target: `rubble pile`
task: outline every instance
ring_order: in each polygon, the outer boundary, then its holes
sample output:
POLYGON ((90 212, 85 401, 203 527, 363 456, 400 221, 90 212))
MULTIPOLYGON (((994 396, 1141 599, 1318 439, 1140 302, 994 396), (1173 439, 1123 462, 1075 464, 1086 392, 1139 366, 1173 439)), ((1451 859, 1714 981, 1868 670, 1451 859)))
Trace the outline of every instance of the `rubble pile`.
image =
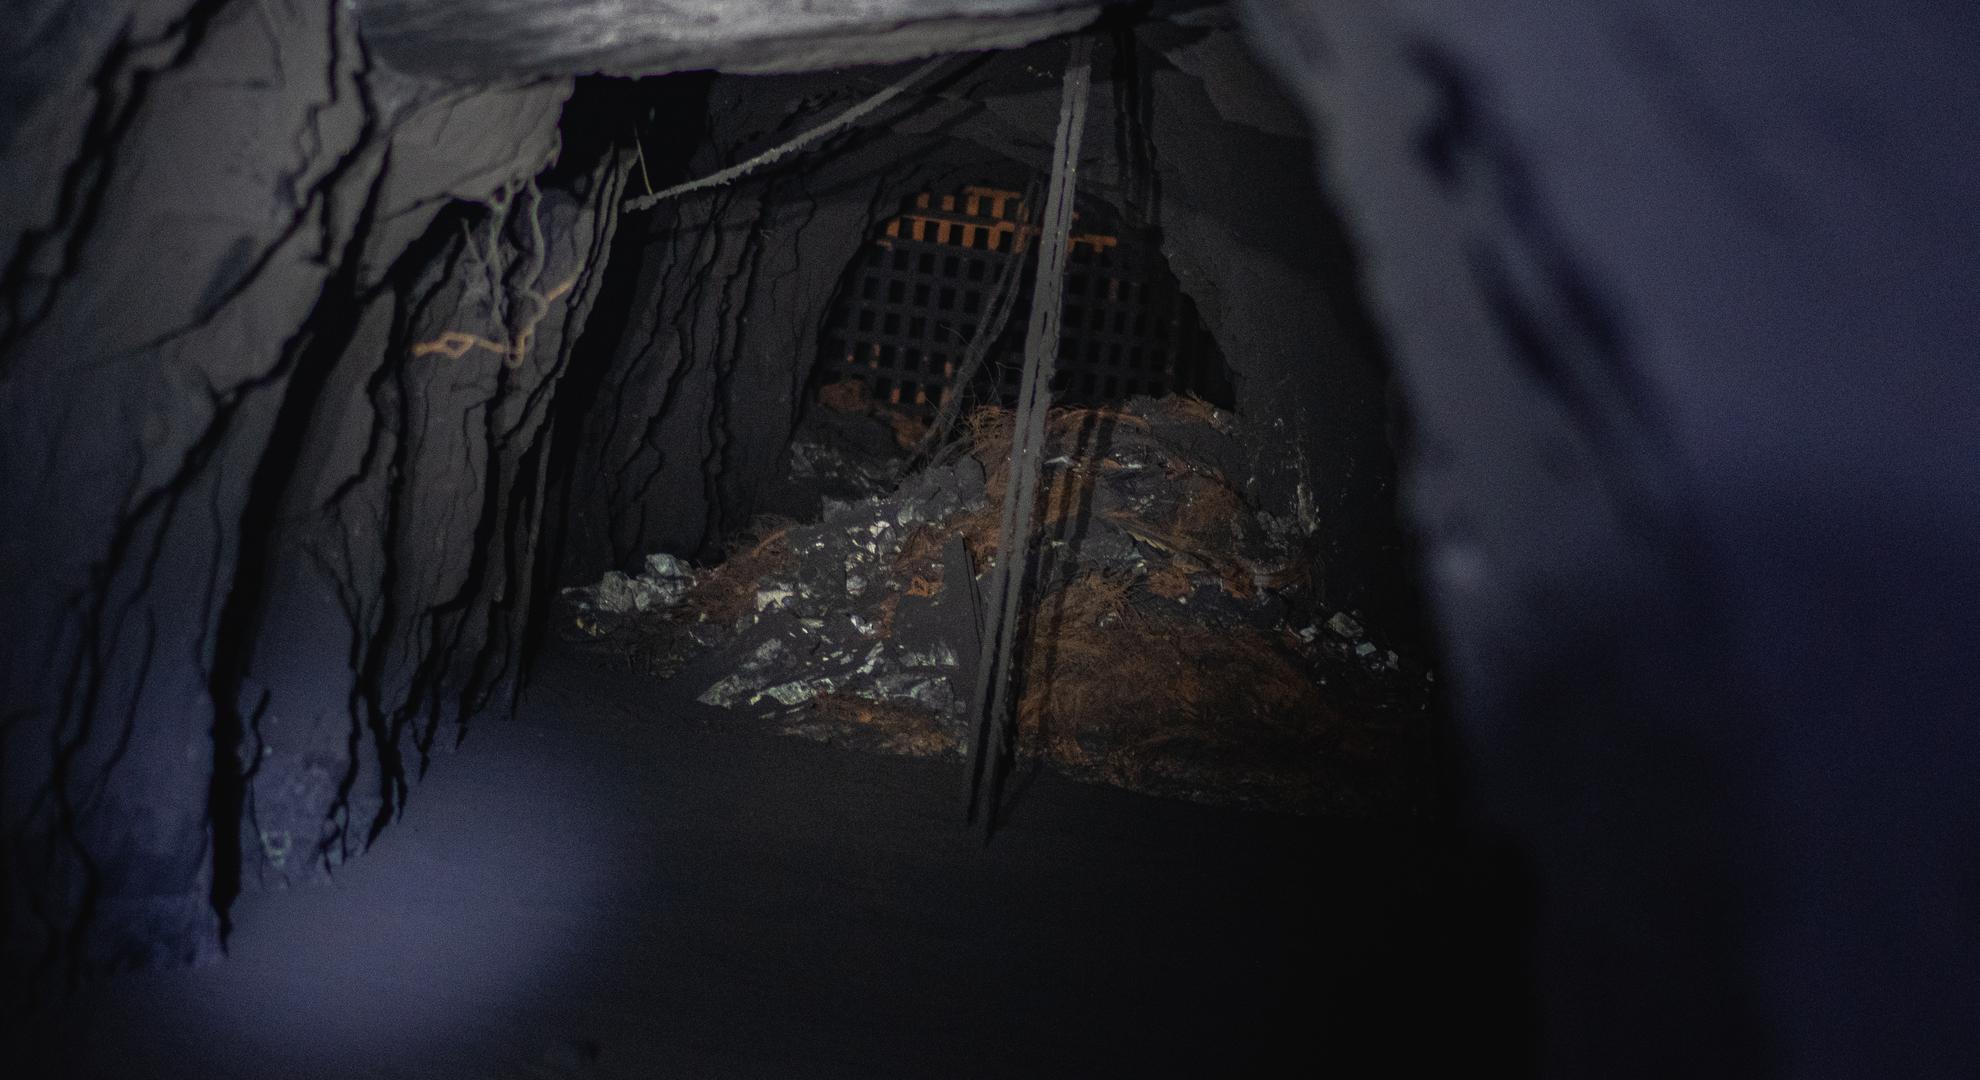
MULTIPOLYGON (((1417 781, 1431 677, 1425 668, 1375 644, 1352 613, 1326 610, 1305 476, 1233 415, 1187 397, 1052 412, 1020 659, 1019 754, 1078 776, 1146 792, 1302 812, 1360 813, 1405 810, 1424 795, 1417 781)), ((687 682, 702 702, 763 719, 784 732, 850 747, 913 755, 961 754, 981 627, 979 584, 994 561, 1013 417, 990 407, 969 416, 959 446, 888 488, 853 498, 823 497, 812 521, 762 519, 722 562, 701 571, 656 554, 637 577, 611 573, 597 584, 565 592, 576 639, 641 670, 687 682)), ((847 419, 888 426, 885 419, 835 409, 830 431, 801 432, 790 451, 793 464, 847 452, 847 419)), ((870 490, 889 469, 868 460, 845 467, 870 490)))

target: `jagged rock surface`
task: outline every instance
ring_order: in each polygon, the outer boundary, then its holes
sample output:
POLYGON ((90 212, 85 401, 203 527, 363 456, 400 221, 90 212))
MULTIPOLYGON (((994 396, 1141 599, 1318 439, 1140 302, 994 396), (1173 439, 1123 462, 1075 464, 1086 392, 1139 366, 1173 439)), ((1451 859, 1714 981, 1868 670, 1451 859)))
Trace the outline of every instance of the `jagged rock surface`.
POLYGON ((467 90, 433 86, 377 70, 341 2, 282 4, 141 0, 117 4, 34 4, 9 16, 0 239, 0 466, 6 509, 0 535, 12 627, 0 649, 0 701, 4 701, 4 935, 8 976, 43 990, 93 970, 209 955, 227 899, 243 882, 308 875, 362 845, 391 812, 443 725, 499 688, 510 670, 541 500, 544 391, 556 381, 595 286, 591 269, 615 222, 619 162, 535 203, 522 187, 558 153, 556 121, 567 81, 467 90), (416 346, 450 329, 505 340, 465 271, 462 232, 508 195, 544 220, 546 243, 513 226, 496 245, 511 252, 504 292, 566 285, 537 321, 534 347, 515 368, 487 349, 413 359, 416 346))
POLYGON ((471 80, 512 78, 525 74, 575 75, 604 72, 626 76, 709 69, 754 73, 802 71, 895 61, 944 53, 1015 46, 1078 29, 1097 17, 1099 5, 1081 0, 362 0, 359 6, 367 36, 390 62, 404 70, 471 80))
POLYGON ((1980 938, 1919 912, 1975 908, 1973 661, 1980 648, 1980 382, 1973 373, 1975 246, 1980 230, 1969 164, 1980 154, 1973 8, 1930 2, 1818 3, 1777 19, 1722 5, 1424 0, 1354 3, 1242 0, 1248 33, 1315 120, 1327 176, 1362 253, 1370 306, 1388 333, 1416 435, 1405 479, 1479 799, 1517 841, 1535 883, 1545 1072, 1608 1073, 1621 1060, 1644 1074, 1958 1071, 1980 1056, 1969 1003, 1980 995, 1980 938))

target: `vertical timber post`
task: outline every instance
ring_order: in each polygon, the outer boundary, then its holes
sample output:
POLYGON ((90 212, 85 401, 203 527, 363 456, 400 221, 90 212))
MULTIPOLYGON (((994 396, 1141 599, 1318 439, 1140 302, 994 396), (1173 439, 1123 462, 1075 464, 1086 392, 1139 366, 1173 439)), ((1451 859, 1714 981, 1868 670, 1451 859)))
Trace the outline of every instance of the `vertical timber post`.
POLYGON ((1090 38, 1075 37, 1067 64, 1049 187, 1043 215, 1035 283, 1025 347, 1025 363, 1015 416, 1006 490, 1000 520, 998 557, 986 595, 987 622, 983 629, 972 706, 976 718, 967 751, 969 814, 980 822, 986 841, 995 825, 1002 770, 1010 742, 1012 670, 1030 547, 1032 517, 1044 455, 1046 423, 1060 335, 1064 280, 1078 163, 1089 94, 1092 45, 1090 38))

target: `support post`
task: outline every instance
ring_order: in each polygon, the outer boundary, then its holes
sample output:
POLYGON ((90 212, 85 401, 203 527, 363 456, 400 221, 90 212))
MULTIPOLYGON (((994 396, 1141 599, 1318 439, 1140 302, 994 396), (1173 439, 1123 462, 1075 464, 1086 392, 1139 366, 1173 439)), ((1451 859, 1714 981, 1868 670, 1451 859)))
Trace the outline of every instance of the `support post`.
POLYGON ((1092 44, 1089 38, 1075 37, 1067 64, 1049 187, 1041 228, 1038 262, 1025 348, 1025 363, 1015 416, 1006 490, 1000 521, 998 557, 985 598, 986 618, 972 703, 976 719, 967 753, 970 816, 979 818, 986 842, 995 825, 1004 761, 1010 745, 1012 669, 1030 549, 1032 520, 1045 448, 1045 433, 1060 334, 1064 279, 1079 157, 1089 94, 1092 44))

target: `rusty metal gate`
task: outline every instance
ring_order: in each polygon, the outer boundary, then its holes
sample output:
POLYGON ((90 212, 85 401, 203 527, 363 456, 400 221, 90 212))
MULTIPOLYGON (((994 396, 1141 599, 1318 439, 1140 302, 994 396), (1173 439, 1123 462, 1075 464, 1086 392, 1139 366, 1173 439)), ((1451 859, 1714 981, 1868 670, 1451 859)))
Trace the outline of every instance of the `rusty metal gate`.
MULTIPOLYGON (((931 413, 952 393, 959 360, 992 306, 1001 271, 1020 246, 1019 237, 1036 233, 1019 192, 971 185, 954 194, 919 193, 903 212, 883 222, 850 267, 826 324, 820 368, 824 384, 855 378, 865 383, 873 399, 916 413, 931 413)), ((1222 357, 1151 239, 1128 231, 1076 230, 1070 238, 1060 356, 1052 390, 1061 403, 1092 404, 1134 396, 1190 392, 1227 406, 1231 395, 1222 357)), ((976 401, 1010 404, 1016 395, 1033 274, 1028 266, 1019 282, 1016 309, 989 352, 989 360, 967 391, 976 401)))

